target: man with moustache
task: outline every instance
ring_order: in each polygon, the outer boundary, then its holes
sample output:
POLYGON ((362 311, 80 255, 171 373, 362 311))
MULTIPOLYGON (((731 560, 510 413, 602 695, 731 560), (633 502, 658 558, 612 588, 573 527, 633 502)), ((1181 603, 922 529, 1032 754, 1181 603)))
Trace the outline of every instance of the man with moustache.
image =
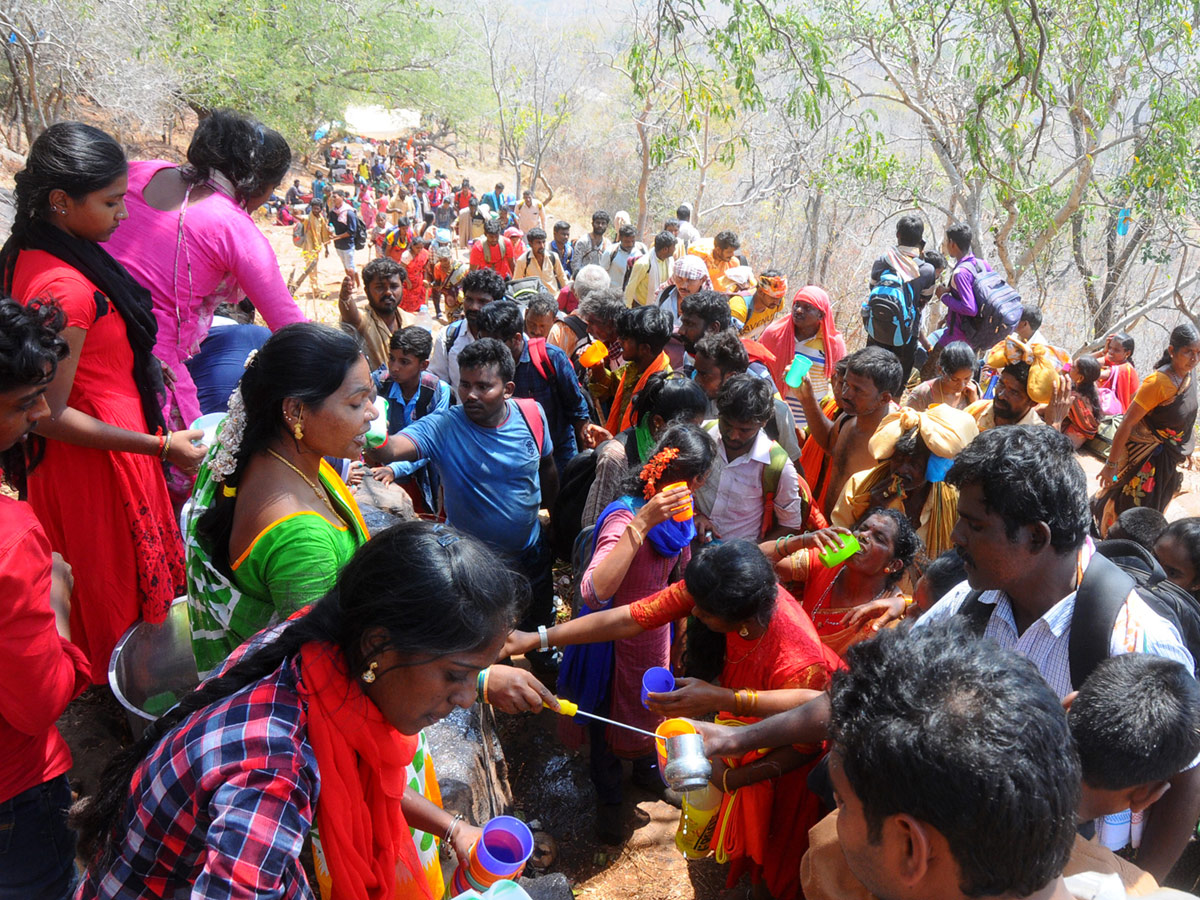
MULTIPOLYGON (((997 427, 982 434, 959 454, 946 480, 959 489, 958 520, 951 537, 964 562, 968 581, 952 590, 919 620, 924 625, 958 614, 983 623, 982 634, 1030 658, 1060 698, 1080 686, 1087 673, 1073 671, 1070 647, 1071 631, 1088 621, 1102 591, 1120 591, 1123 597, 1109 641, 1109 656, 1135 651, 1171 659, 1194 671, 1195 663, 1175 625, 1151 609, 1134 589, 1130 578, 1109 578, 1097 588, 1098 579, 1119 569, 1097 553, 1088 537, 1091 520, 1086 476, 1076 460, 1069 440, 1055 429, 1038 426, 997 427), (1077 591, 1088 584, 1089 605, 1077 604, 1077 591)), ((1200 768, 1192 767, 1171 780, 1172 789, 1150 808, 1137 864, 1162 880, 1184 849, 1200 812, 1200 768)))
POLYGON ((717 453, 703 484, 697 489, 694 498, 698 532, 712 531, 711 536, 722 540, 743 539, 757 541, 790 533, 823 528, 827 523, 814 505, 811 493, 780 445, 768 437, 763 429, 774 415, 773 393, 769 381, 749 374, 738 374, 726 379, 717 395, 718 420, 705 426, 715 439, 717 453), (774 469, 774 474, 768 480, 764 471, 774 469))
POLYGON ((504 298, 505 280, 491 269, 478 269, 468 273, 462 281, 463 307, 463 319, 453 322, 435 336, 434 347, 428 370, 457 392, 459 384, 458 355, 479 336, 477 321, 479 312, 486 304, 504 298))
MULTIPOLYGON (((538 521, 539 508, 552 508, 559 487, 549 423, 541 406, 533 400, 513 400, 515 365, 511 350, 498 340, 484 337, 470 343, 458 357, 460 404, 440 414, 417 419, 373 454, 382 463, 428 459, 441 480, 447 523, 491 545, 509 565, 530 580, 531 602, 520 628, 525 631, 552 624, 552 553, 538 521)), ((530 660, 544 670, 550 662, 544 654, 530 660)))
POLYGON ((364 269, 362 275, 366 299, 365 303, 355 304, 352 299, 353 281, 349 275, 343 280, 338 302, 341 321, 353 327, 363 339, 367 357, 373 371, 387 366, 391 334, 415 323, 414 317, 399 308, 399 303, 408 274, 401 265, 388 257, 373 259, 364 269))

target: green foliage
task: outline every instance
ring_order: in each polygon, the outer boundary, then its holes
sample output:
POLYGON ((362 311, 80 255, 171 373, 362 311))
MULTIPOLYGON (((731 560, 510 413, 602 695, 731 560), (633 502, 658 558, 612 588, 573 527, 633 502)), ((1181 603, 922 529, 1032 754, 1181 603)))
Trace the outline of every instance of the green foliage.
POLYGON ((183 74, 185 100, 200 111, 226 105, 257 115, 295 140, 305 139, 323 122, 342 119, 347 106, 355 103, 416 107, 452 121, 468 112, 463 103, 478 86, 470 84, 449 85, 438 67, 452 41, 447 23, 428 7, 406 0, 164 0, 168 37, 157 50, 183 74))

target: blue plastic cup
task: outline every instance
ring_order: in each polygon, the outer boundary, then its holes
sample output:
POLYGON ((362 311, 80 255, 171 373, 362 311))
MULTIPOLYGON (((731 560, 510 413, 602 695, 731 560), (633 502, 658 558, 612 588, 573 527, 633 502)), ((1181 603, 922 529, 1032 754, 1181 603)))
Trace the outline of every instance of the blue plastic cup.
POLYGON ((644 707, 648 708, 648 694, 669 692, 675 690, 675 679, 671 672, 663 667, 651 667, 644 673, 642 681, 641 700, 644 707))

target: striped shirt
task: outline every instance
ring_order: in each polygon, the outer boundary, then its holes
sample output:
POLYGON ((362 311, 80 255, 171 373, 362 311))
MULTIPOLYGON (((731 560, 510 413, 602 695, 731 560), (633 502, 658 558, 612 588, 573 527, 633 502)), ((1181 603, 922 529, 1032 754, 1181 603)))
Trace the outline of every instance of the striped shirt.
MULTIPOLYGON (((1014 650, 1030 659, 1061 698, 1072 691, 1069 656, 1069 642, 1076 595, 1074 591, 1053 606, 1022 633, 1018 633, 1010 599, 1001 591, 983 591, 979 602, 995 606, 984 631, 984 636, 994 639, 1003 647, 1014 650)), ((1132 652, 1146 653, 1174 660, 1193 670, 1194 661, 1175 625, 1156 613, 1133 590, 1118 614, 1110 641, 1110 657, 1132 652)), ((965 581, 953 589, 918 620, 917 627, 957 614, 971 591, 970 585, 965 581)), ((1090 539, 1079 550, 1080 571, 1084 571, 1096 551, 1090 539)))

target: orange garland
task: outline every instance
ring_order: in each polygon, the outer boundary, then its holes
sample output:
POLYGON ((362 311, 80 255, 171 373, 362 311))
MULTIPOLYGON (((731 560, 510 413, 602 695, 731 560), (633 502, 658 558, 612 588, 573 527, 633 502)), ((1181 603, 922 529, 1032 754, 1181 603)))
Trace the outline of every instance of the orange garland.
POLYGON ((662 476, 669 464, 679 456, 679 449, 675 447, 668 447, 661 450, 650 458, 644 465, 640 474, 641 480, 645 483, 644 498, 649 501, 656 493, 656 483, 662 476))

